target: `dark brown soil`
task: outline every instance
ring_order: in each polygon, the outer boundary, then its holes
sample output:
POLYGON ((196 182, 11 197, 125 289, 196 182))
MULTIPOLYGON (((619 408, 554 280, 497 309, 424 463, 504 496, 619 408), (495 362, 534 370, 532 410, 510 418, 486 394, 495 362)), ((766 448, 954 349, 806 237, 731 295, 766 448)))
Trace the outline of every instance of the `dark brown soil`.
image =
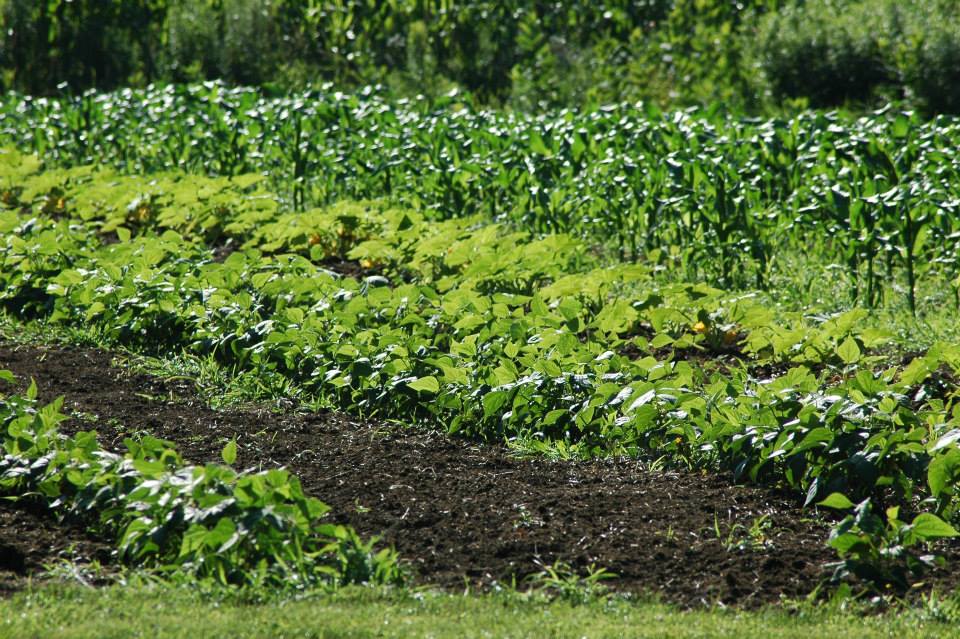
MULTIPOLYGON (((414 569, 418 582, 462 589, 466 581, 479 587, 522 578, 539 570, 538 564, 562 560, 581 570, 593 562, 619 575, 608 584, 617 589, 653 593, 685 606, 719 602, 748 606, 808 595, 826 575, 823 566, 834 558, 824 545, 826 530, 789 495, 734 485, 717 475, 650 471, 631 461, 575 463, 517 459, 501 446, 480 446, 431 433, 355 421, 339 413, 273 413, 264 409, 215 411, 206 407, 188 381, 165 381, 123 370, 123 357, 97 350, 0 345, 0 367, 14 371, 24 386, 34 377, 44 402, 64 394, 64 409, 78 416, 63 425, 65 431, 96 428, 104 445, 115 449, 126 435, 146 432, 174 441, 187 459, 199 463, 218 460, 224 442, 235 437, 241 445, 237 465, 256 469, 283 465, 299 476, 306 490, 332 505, 335 520, 355 526, 363 535, 382 535, 414 569), (764 515, 771 526, 754 539, 747 530, 764 515)), ((0 552, 14 557, 7 569, 23 576, 58 554, 66 544, 83 539, 82 531, 56 529, 59 546, 43 535, 52 522, 43 518, 25 519, 0 511, 0 552)))
POLYGON ((211 243, 210 247, 213 261, 217 263, 222 263, 239 249, 239 244, 234 241, 233 238, 228 238, 218 242, 211 243))
POLYGON ((40 574, 52 567, 60 560, 69 560, 79 564, 110 563, 113 545, 86 532, 80 527, 61 524, 48 512, 32 504, 14 503, 0 499, 0 596, 22 588, 34 574, 40 574))

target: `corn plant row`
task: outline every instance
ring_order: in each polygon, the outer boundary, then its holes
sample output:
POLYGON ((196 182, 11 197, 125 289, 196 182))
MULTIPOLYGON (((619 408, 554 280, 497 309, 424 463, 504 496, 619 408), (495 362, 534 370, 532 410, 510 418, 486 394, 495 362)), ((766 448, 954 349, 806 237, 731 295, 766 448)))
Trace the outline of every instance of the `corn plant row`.
MULTIPOLYGON (((209 464, 203 467, 187 465, 169 443, 146 435, 142 440, 125 439, 126 454, 111 453, 100 448, 94 431, 81 432, 69 438, 59 433, 57 425, 68 418, 61 411, 62 399, 41 407, 36 400, 36 385, 31 385, 26 395, 0 395, 0 434, 4 456, 0 462, 0 495, 9 499, 38 499, 63 517, 85 522, 98 531, 117 540, 117 556, 123 563, 165 573, 213 580, 225 584, 301 589, 355 583, 399 583, 404 576, 393 550, 374 551, 375 540, 363 541, 352 528, 323 522, 329 507, 319 500, 304 494, 298 480, 282 469, 253 473, 236 471, 227 465, 209 464)), ((229 443, 221 453, 226 464, 234 463, 237 444, 229 443)), ((3 382, 15 381, 9 371, 0 371, 3 382)))
POLYGON ((662 112, 639 105, 615 105, 585 112, 563 110, 536 116, 471 108, 450 98, 438 101, 392 101, 371 90, 353 96, 319 89, 283 98, 264 98, 257 91, 208 83, 196 86, 170 86, 52 99, 7 95, 0 106, 0 141, 37 153, 45 166, 104 163, 130 173, 178 170, 221 177, 253 173, 268 174, 271 188, 296 210, 343 200, 388 197, 394 203, 428 211, 434 220, 479 214, 537 232, 561 232, 612 242, 626 259, 676 264, 692 277, 707 277, 723 286, 765 286, 770 266, 784 246, 800 247, 846 267, 853 285, 851 295, 871 306, 879 302, 893 278, 900 278, 912 309, 918 278, 954 280, 960 275, 957 160, 952 150, 960 141, 957 120, 943 117, 925 123, 910 113, 881 112, 860 118, 811 111, 788 120, 740 120, 710 111, 662 112))

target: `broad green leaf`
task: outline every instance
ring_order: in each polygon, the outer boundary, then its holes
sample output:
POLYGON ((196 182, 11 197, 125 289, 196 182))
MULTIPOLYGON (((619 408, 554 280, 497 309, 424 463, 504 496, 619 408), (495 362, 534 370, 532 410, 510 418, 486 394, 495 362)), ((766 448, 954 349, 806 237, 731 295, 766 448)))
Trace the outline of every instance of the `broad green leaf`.
POLYGON ((91 320, 100 314, 106 309, 105 305, 101 302, 98 301, 91 304, 88 308, 85 314, 85 320, 89 322, 91 320))
POLYGON ((674 339, 665 333, 657 333, 650 342, 650 346, 655 349, 660 348, 668 346, 674 343, 674 339))
POLYGON ((235 440, 230 440, 224 447, 221 452, 221 459, 228 465, 232 465, 235 463, 237 456, 237 444, 235 440))
POLYGON ((637 317, 637 312, 629 303, 624 300, 619 300, 604 307, 596 316, 593 324, 602 331, 609 333, 621 333, 630 328, 637 317))
POLYGON ((931 233, 931 227, 927 226, 923 226, 918 232, 914 242, 913 249, 914 255, 921 255, 926 242, 931 233))
POLYGON ((863 544, 864 540, 857 534, 850 532, 835 537, 829 540, 828 545, 834 548, 841 556, 845 556, 852 551, 858 546, 863 544))
POLYGON ((571 152, 575 161, 579 161, 583 154, 587 148, 579 134, 575 133, 571 145, 571 152))
POLYGON ((794 454, 798 453, 821 446, 827 442, 832 442, 837 434, 830 429, 825 427, 818 427, 811 430, 806 434, 801 442, 790 452, 794 454))
POLYGON ((844 510, 848 510, 854 508, 854 503, 841 493, 834 492, 817 504, 831 509, 844 510))
POLYGON ((162 461, 141 459, 134 459, 132 463, 137 472, 146 477, 155 477, 163 474, 166 470, 166 466, 162 461))
POLYGON ((897 138, 903 138, 907 136, 910 126, 910 121, 903 113, 897 115, 892 124, 890 129, 893 136, 897 138))
POLYGON ((488 418, 493 416, 498 413, 503 406, 507 401, 509 397, 508 393, 504 391, 492 391, 483 396, 482 402, 484 410, 484 417, 488 418))
POLYGON ((555 424, 559 420, 567 415, 569 415, 569 411, 560 409, 549 411, 541 423, 541 425, 545 426, 549 426, 555 424))
POLYGON ((237 527, 235 522, 230 517, 221 517, 215 526, 205 535, 204 542, 207 547, 213 549, 217 549, 217 552, 224 552, 237 541, 235 537, 237 527))
POLYGON ((846 365, 854 364, 861 358, 861 351, 855 340, 851 337, 847 337, 839 346, 837 349, 837 354, 846 365))
POLYGON ((932 494, 936 497, 940 496, 946 489, 954 485, 960 477, 960 450, 952 449, 935 457, 930 463, 927 470, 927 477, 928 485, 932 494))
POLYGON ((954 527, 944 521, 939 517, 931 513, 922 513, 915 518, 911 524, 911 531, 919 538, 925 540, 931 539, 955 537, 959 534, 954 527))
POLYGON ((445 384, 455 383, 467 386, 469 383, 469 379, 466 370, 440 362, 436 364, 443 372, 443 380, 445 384))
POLYGON ((530 131, 530 149, 535 153, 542 156, 549 156, 551 153, 540 134, 535 128, 530 131))
POLYGON ((440 391, 440 386, 436 377, 432 376, 425 376, 408 383, 408 387, 419 392, 436 393, 440 391))

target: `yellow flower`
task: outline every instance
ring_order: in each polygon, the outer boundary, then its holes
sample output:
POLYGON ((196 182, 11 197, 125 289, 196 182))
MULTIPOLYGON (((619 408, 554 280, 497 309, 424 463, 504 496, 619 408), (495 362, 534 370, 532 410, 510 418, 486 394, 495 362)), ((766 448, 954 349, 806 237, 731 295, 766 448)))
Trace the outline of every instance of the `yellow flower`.
POLYGON ((369 269, 374 268, 375 264, 372 260, 368 259, 364 259, 360 260, 360 266, 365 269, 369 269))
POLYGON ((319 234, 315 233, 308 238, 308 242, 309 246, 315 246, 321 242, 321 238, 319 234))
POLYGON ((698 322, 694 324, 692 328, 693 332, 700 334, 706 332, 707 328, 706 324, 702 321, 698 321, 698 322))
POLYGON ((724 337, 724 344, 730 345, 737 341, 739 335, 737 331, 733 329, 730 329, 725 332, 724 337))

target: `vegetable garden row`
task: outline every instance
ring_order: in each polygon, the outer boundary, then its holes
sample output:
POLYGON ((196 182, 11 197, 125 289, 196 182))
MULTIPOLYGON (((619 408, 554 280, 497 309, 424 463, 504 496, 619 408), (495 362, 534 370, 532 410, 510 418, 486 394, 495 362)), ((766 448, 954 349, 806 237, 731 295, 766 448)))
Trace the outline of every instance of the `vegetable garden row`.
POLYGON ((955 282, 960 272, 957 244, 958 163, 953 150, 960 141, 957 119, 942 116, 930 121, 890 110, 861 117, 814 111, 786 120, 737 119, 715 110, 663 113, 649 106, 620 104, 584 112, 562 110, 536 115, 475 109, 454 99, 394 101, 369 88, 356 96, 317 90, 282 98, 262 97, 257 91, 208 83, 50 99, 7 95, 0 105, 0 142, 38 154, 46 166, 109 165, 128 173, 174 170, 228 177, 254 172, 269 174, 269 187, 296 211, 349 199, 389 198, 392 203, 420 210, 432 221, 478 214, 539 233, 566 233, 611 245, 622 259, 679 266, 688 279, 704 278, 723 287, 742 286, 766 287, 781 251, 792 248, 824 255, 850 273, 851 295, 866 307, 876 305, 898 280, 911 309, 915 309, 917 281, 955 282))
MULTIPOLYGON (((830 538, 843 560, 838 568, 879 585, 905 586, 934 559, 919 543, 953 535, 960 476, 960 413, 954 405, 960 346, 943 344, 898 363, 883 354, 888 335, 863 326, 867 311, 855 310, 819 321, 773 314, 751 298, 698 284, 658 284, 653 274, 662 255, 728 283, 744 259, 760 273, 783 241, 842 252, 850 266, 879 278, 885 255, 892 273, 916 274, 912 260, 937 258, 938 277, 952 277, 953 190, 950 121, 922 124, 904 116, 883 115, 854 121, 817 114, 788 122, 733 122, 693 114, 661 115, 623 106, 582 116, 566 112, 538 119, 325 95, 265 102, 249 91, 210 87, 84 97, 73 104, 9 98, 3 111, 5 138, 38 155, 9 150, 0 155, 0 304, 20 317, 89 327, 111 343, 154 352, 185 351, 245 370, 284 378, 311 395, 358 415, 392 418, 562 457, 626 454, 677 465, 731 471, 742 480, 789 487, 817 503, 850 512, 830 538), (594 245, 606 236, 632 261, 610 263, 594 245)), ((108 521, 117 502, 89 500, 83 486, 122 476, 128 501, 142 499, 144 487, 192 476, 210 515, 171 533, 183 564, 203 534, 218 548, 236 532, 206 493, 236 495, 248 481, 294 485, 288 477, 251 479, 223 469, 164 472, 182 463, 159 444, 131 444, 127 460, 101 455, 87 436, 53 445, 56 418, 27 425, 30 412, 7 400, 4 489, 21 491, 70 482, 80 501, 108 521), (52 474, 25 485, 33 467, 52 474), (69 459, 82 460, 83 472, 71 472, 69 459), (52 451, 56 464, 34 464, 52 451)), ((277 489, 307 521, 323 509, 291 489, 277 489)), ((333 553, 314 538, 295 559, 276 554, 262 566, 333 553)), ((134 556, 142 550, 144 528, 137 524, 122 537, 134 556)), ((383 563, 379 574, 394 578, 393 559, 369 553, 383 563)), ((213 561, 207 572, 229 581, 229 567, 213 561)))

